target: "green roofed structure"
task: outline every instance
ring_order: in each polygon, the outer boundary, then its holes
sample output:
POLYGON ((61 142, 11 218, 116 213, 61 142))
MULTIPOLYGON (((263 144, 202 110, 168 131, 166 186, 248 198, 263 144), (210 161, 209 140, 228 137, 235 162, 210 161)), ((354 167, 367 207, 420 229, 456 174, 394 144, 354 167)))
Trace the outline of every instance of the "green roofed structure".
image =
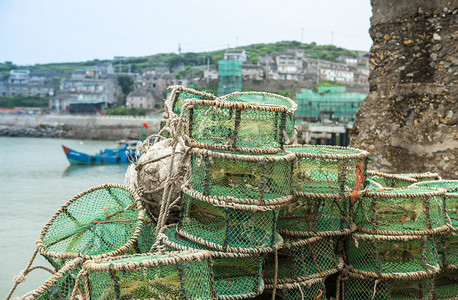
POLYGON ((355 114, 358 109, 360 104, 366 96, 366 94, 358 93, 346 93, 346 87, 334 86, 332 87, 319 87, 317 93, 314 92, 308 89, 301 89, 301 92, 296 94, 296 101, 298 108, 295 115, 296 119, 310 121, 316 121, 322 119, 322 115, 328 115, 331 119, 346 122, 354 120, 355 114))
POLYGON ((242 62, 234 60, 219 60, 218 63, 218 74, 219 78, 218 91, 218 96, 222 96, 234 92, 240 92, 242 89, 242 73, 241 68, 242 62))

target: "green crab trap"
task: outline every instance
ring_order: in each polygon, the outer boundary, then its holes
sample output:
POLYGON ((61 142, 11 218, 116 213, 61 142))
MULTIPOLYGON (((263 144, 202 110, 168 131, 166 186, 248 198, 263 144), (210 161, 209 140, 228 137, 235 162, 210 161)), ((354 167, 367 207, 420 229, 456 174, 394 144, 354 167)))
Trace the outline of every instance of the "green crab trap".
POLYGON ((274 153, 284 148, 285 144, 291 143, 295 140, 294 121, 294 113, 298 104, 287 98, 274 94, 255 92, 235 93, 227 95, 214 101, 194 99, 185 99, 185 104, 188 110, 186 121, 188 146, 218 150, 224 150, 262 153, 274 153))
POLYGON ((450 300, 454 299, 455 300, 458 298, 458 269, 453 270, 448 270, 437 275, 434 279, 435 297, 437 297, 433 299, 444 299, 450 300))
POLYGON ((366 179, 367 183, 367 186, 368 190, 375 190, 384 189, 384 187, 380 184, 370 179, 366 179))
POLYGON ((206 251, 184 251, 182 252, 171 252, 163 254, 143 254, 119 256, 98 260, 88 260, 83 265, 83 269, 78 275, 84 287, 80 293, 87 299, 158 299, 162 300, 177 299, 214 299, 214 291, 211 270, 210 253, 206 251))
POLYGON ((458 228, 458 180, 440 180, 438 181, 430 181, 420 182, 412 185, 413 187, 434 188, 440 188, 445 190, 445 209, 449 218, 450 218, 451 224, 454 228, 458 228))
MULTIPOLYGON (((335 245, 333 239, 329 237, 312 237, 307 239, 302 239, 292 238, 285 240, 282 248, 278 250, 277 283, 291 283, 308 280, 315 278, 323 278, 338 272, 338 268, 343 266, 340 263, 334 252, 335 245)), ((266 284, 273 284, 275 275, 275 258, 274 254, 267 254, 265 261, 265 265, 264 280, 266 284)))
POLYGON ((433 237, 426 235, 409 235, 399 236, 373 235, 357 233, 353 233, 351 237, 346 240, 346 255, 350 269, 354 272, 367 276, 382 279, 394 279, 417 278, 430 276, 436 273, 440 270, 438 255, 433 237))
POLYGON ((295 196, 292 202, 281 209, 279 215, 277 229, 278 233, 293 236, 309 237, 312 236, 337 236, 351 233, 350 227, 349 212, 349 199, 343 198, 323 198, 313 197, 295 196))
POLYGON ((301 197, 340 198, 355 198, 359 196, 365 188, 367 184, 365 182, 368 152, 361 150, 346 147, 332 146, 300 145, 287 146, 287 150, 294 153, 297 158, 295 162, 293 178, 293 193, 297 196, 301 197))
POLYGON ((180 201, 180 215, 177 227, 177 232, 181 235, 189 239, 213 249, 228 252, 236 252, 247 253, 251 252, 255 249, 260 253, 270 252, 273 248, 277 248, 282 244, 282 240, 276 231, 276 226, 279 208, 281 208, 277 205, 267 205, 241 204, 232 202, 228 199, 227 201, 213 199, 198 192, 183 186, 180 201))
POLYGON ((212 268, 216 299, 221 300, 234 300, 251 298, 262 293, 264 286, 262 275, 262 264, 263 260, 259 253, 230 253, 212 250, 204 246, 189 240, 179 235, 176 231, 176 225, 171 225, 160 234, 161 243, 171 250, 178 250, 182 251, 191 250, 210 250, 212 261, 212 268))
POLYGON ((191 151, 191 166, 192 172, 189 181, 189 186, 196 191, 212 198, 237 203, 264 205, 285 203, 291 201, 291 179, 293 163, 295 155, 291 153, 265 154, 261 154, 246 153, 244 154, 193 148, 191 151))
POLYGON ((448 231, 448 227, 446 224, 446 216, 444 208, 444 198, 445 190, 433 188, 409 187, 410 188, 389 189, 373 191, 369 191, 363 196, 358 199, 353 210, 354 216, 354 222, 360 232, 390 235, 400 235, 408 233, 423 234, 431 234, 448 231))
POLYGON ((416 299, 421 300, 430 299, 428 300, 441 299, 435 297, 433 278, 424 278, 420 279, 416 278, 400 280, 398 279, 388 279, 382 280, 365 276, 355 273, 349 272, 348 277, 340 281, 340 285, 342 288, 342 300, 384 300, 388 299, 397 300, 412 300, 416 299))
POLYGON ((390 174, 377 171, 373 170, 368 170, 367 173, 367 178, 378 183, 384 187, 394 188, 398 188, 407 187, 417 182, 417 179, 403 175, 397 174, 390 174))
MULTIPOLYGON (((291 283, 276 284, 276 295, 275 299, 288 300, 326 300, 326 288, 324 282, 325 278, 318 278, 306 281, 302 281, 291 283)), ((273 284, 268 284, 270 285, 266 285, 266 294, 272 293, 273 288, 273 284)))
POLYGON ((56 269, 60 269, 66 261, 79 257, 86 259, 91 259, 118 255, 138 246, 137 239, 145 222, 145 212, 137 194, 127 187, 116 184, 104 184, 86 190, 75 196, 62 206, 44 227, 36 244, 39 251, 56 269))

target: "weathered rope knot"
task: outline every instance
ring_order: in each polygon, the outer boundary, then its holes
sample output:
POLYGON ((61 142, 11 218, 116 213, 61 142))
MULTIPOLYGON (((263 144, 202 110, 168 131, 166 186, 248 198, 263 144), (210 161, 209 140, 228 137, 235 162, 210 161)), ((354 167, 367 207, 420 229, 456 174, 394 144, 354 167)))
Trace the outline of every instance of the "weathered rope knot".
POLYGON ((28 272, 27 272, 24 270, 20 272, 15 276, 13 277, 13 281, 17 283, 22 283, 27 278, 25 278, 28 272))

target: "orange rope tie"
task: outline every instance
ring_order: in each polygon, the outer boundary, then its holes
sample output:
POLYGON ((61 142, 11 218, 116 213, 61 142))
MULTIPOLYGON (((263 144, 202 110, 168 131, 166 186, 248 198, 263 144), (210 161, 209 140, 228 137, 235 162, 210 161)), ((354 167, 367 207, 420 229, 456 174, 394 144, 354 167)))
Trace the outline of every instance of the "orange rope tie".
POLYGON ((351 204, 353 204, 354 200, 356 200, 359 195, 360 185, 365 181, 362 170, 362 166, 361 163, 358 163, 358 164, 355 171, 355 184, 351 197, 351 204))
POLYGON ((317 262, 315 258, 315 254, 313 252, 311 248, 311 245, 308 239, 306 239, 306 240, 308 244, 312 259, 313 259, 316 266, 321 277, 322 276, 323 276, 317 262))
POLYGON ((77 289, 79 294, 83 300, 85 300, 87 299, 83 296, 81 291, 79 287, 77 289))
POLYGON ((313 299, 315 300, 319 299, 323 294, 323 292, 320 288, 319 293, 319 295, 313 299))
POLYGON ((261 276, 262 274, 262 280, 264 281, 265 266, 265 259, 263 259, 262 262, 262 271, 261 276))
POLYGON ((106 216, 106 220, 109 220, 109 216, 104 207, 101 207, 101 209, 105 212, 106 216))

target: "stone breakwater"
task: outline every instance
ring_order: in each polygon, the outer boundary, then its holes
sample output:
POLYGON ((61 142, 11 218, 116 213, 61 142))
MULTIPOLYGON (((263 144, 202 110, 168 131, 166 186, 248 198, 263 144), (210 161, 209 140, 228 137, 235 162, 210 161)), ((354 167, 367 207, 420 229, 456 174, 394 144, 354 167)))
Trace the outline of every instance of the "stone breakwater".
POLYGON ((0 115, 0 136, 23 137, 69 138, 76 139, 111 140, 123 139, 127 136, 130 138, 139 138, 143 122, 149 126, 148 134, 153 134, 159 130, 160 118, 155 118, 116 116, 82 116, 60 115, 0 115))

